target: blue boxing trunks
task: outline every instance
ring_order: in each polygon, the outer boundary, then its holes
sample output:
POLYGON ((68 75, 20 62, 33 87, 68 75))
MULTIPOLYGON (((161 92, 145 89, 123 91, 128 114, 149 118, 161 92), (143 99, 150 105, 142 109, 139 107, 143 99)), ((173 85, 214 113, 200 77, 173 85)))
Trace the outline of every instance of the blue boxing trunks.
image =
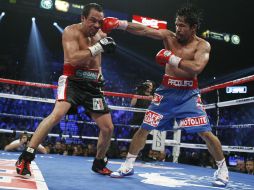
POLYGON ((211 131, 211 129, 209 121, 201 99, 200 92, 198 88, 198 84, 197 79, 192 79, 178 78, 167 75, 164 75, 162 83, 159 88, 156 89, 152 102, 145 114, 145 116, 141 127, 148 130, 173 130, 174 121, 176 120, 180 128, 185 130, 189 133, 195 133, 207 131, 211 131))

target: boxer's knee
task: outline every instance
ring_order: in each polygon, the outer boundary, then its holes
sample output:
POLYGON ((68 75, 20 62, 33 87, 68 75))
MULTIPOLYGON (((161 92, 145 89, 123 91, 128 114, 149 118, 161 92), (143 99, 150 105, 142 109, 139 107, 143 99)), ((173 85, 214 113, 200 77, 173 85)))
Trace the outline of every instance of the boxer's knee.
POLYGON ((113 132, 114 128, 113 124, 104 124, 100 126, 99 125, 100 130, 105 133, 111 134, 113 132))
POLYGON ((208 131, 204 131, 206 132, 201 132, 197 134, 203 139, 203 140, 212 138, 214 136, 212 132, 208 131))
POLYGON ((206 142, 210 143, 211 144, 220 144, 220 140, 216 137, 218 136, 216 136, 210 131, 206 131, 208 132, 204 132, 198 133, 201 138, 206 142))
POLYGON ((150 131, 147 130, 142 128, 138 128, 140 129, 135 133, 135 136, 142 137, 144 138, 147 137, 150 131))

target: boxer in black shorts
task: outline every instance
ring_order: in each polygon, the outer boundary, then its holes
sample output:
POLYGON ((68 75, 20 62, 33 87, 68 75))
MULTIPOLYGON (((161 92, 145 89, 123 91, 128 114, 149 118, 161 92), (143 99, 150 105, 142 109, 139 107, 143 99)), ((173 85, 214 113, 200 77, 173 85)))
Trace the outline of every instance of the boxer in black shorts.
POLYGON ((17 173, 21 175, 31 175, 30 166, 31 161, 35 158, 35 151, 38 146, 43 140, 54 126, 58 124, 64 115, 70 111, 72 111, 79 105, 84 106, 92 119, 94 120, 100 129, 100 132, 97 145, 97 151, 92 168, 93 171, 103 175, 108 175, 112 172, 106 167, 107 161, 105 156, 109 146, 113 130, 113 125, 110 113, 100 89, 102 73, 101 72, 101 52, 112 53, 116 47, 114 40, 101 31, 101 28, 104 16, 102 7, 100 5, 93 3, 85 5, 82 14, 80 23, 67 26, 64 31, 62 37, 62 41, 64 53, 64 73, 59 79, 57 100, 54 108, 51 114, 40 123, 27 147, 20 156, 16 164, 17 173))

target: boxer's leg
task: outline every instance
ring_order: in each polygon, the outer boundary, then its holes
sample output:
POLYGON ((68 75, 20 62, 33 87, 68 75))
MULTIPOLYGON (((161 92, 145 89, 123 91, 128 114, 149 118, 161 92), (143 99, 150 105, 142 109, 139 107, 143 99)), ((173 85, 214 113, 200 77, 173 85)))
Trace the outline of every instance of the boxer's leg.
POLYGON ((31 177, 30 164, 33 159, 34 161, 35 155, 35 151, 39 145, 47 135, 52 128, 58 123, 59 123, 63 116, 67 113, 71 106, 71 104, 67 102, 61 101, 62 102, 57 101, 55 105, 54 109, 51 114, 40 123, 33 136, 27 148, 23 151, 18 160, 16 163, 16 170, 18 174, 23 175, 30 175, 31 177))
POLYGON ((199 135, 206 143, 209 151, 215 160, 218 167, 218 170, 215 172, 214 177, 216 178, 214 182, 213 183, 214 186, 225 187, 227 184, 229 180, 228 168, 227 168, 225 159, 223 153, 220 141, 219 140, 211 131, 206 131, 208 132, 203 132, 199 133, 199 135))
POLYGON ((92 169, 93 171, 103 175, 108 175, 113 172, 106 167, 107 161, 105 156, 108 149, 109 148, 114 127, 112 122, 111 115, 108 113, 105 114, 91 113, 91 116, 97 124, 100 129, 100 132, 97 144, 97 152, 96 157, 93 163, 92 169))

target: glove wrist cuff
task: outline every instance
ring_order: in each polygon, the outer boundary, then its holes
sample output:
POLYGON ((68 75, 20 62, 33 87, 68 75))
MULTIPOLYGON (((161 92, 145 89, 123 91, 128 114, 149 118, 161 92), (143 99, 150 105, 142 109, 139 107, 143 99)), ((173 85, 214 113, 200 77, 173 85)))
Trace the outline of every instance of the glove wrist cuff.
POLYGON ((104 51, 102 47, 99 43, 96 43, 96 44, 90 47, 87 48, 90 50, 92 56, 95 56, 103 52, 104 51))
POLYGON ((177 68, 179 67, 179 64, 181 61, 183 59, 175 55, 171 55, 169 59, 169 62, 167 62, 171 65, 172 65, 177 68))
POLYGON ((128 21, 124 20, 119 20, 119 24, 117 28, 118 29, 122 30, 126 30, 128 26, 128 21))

